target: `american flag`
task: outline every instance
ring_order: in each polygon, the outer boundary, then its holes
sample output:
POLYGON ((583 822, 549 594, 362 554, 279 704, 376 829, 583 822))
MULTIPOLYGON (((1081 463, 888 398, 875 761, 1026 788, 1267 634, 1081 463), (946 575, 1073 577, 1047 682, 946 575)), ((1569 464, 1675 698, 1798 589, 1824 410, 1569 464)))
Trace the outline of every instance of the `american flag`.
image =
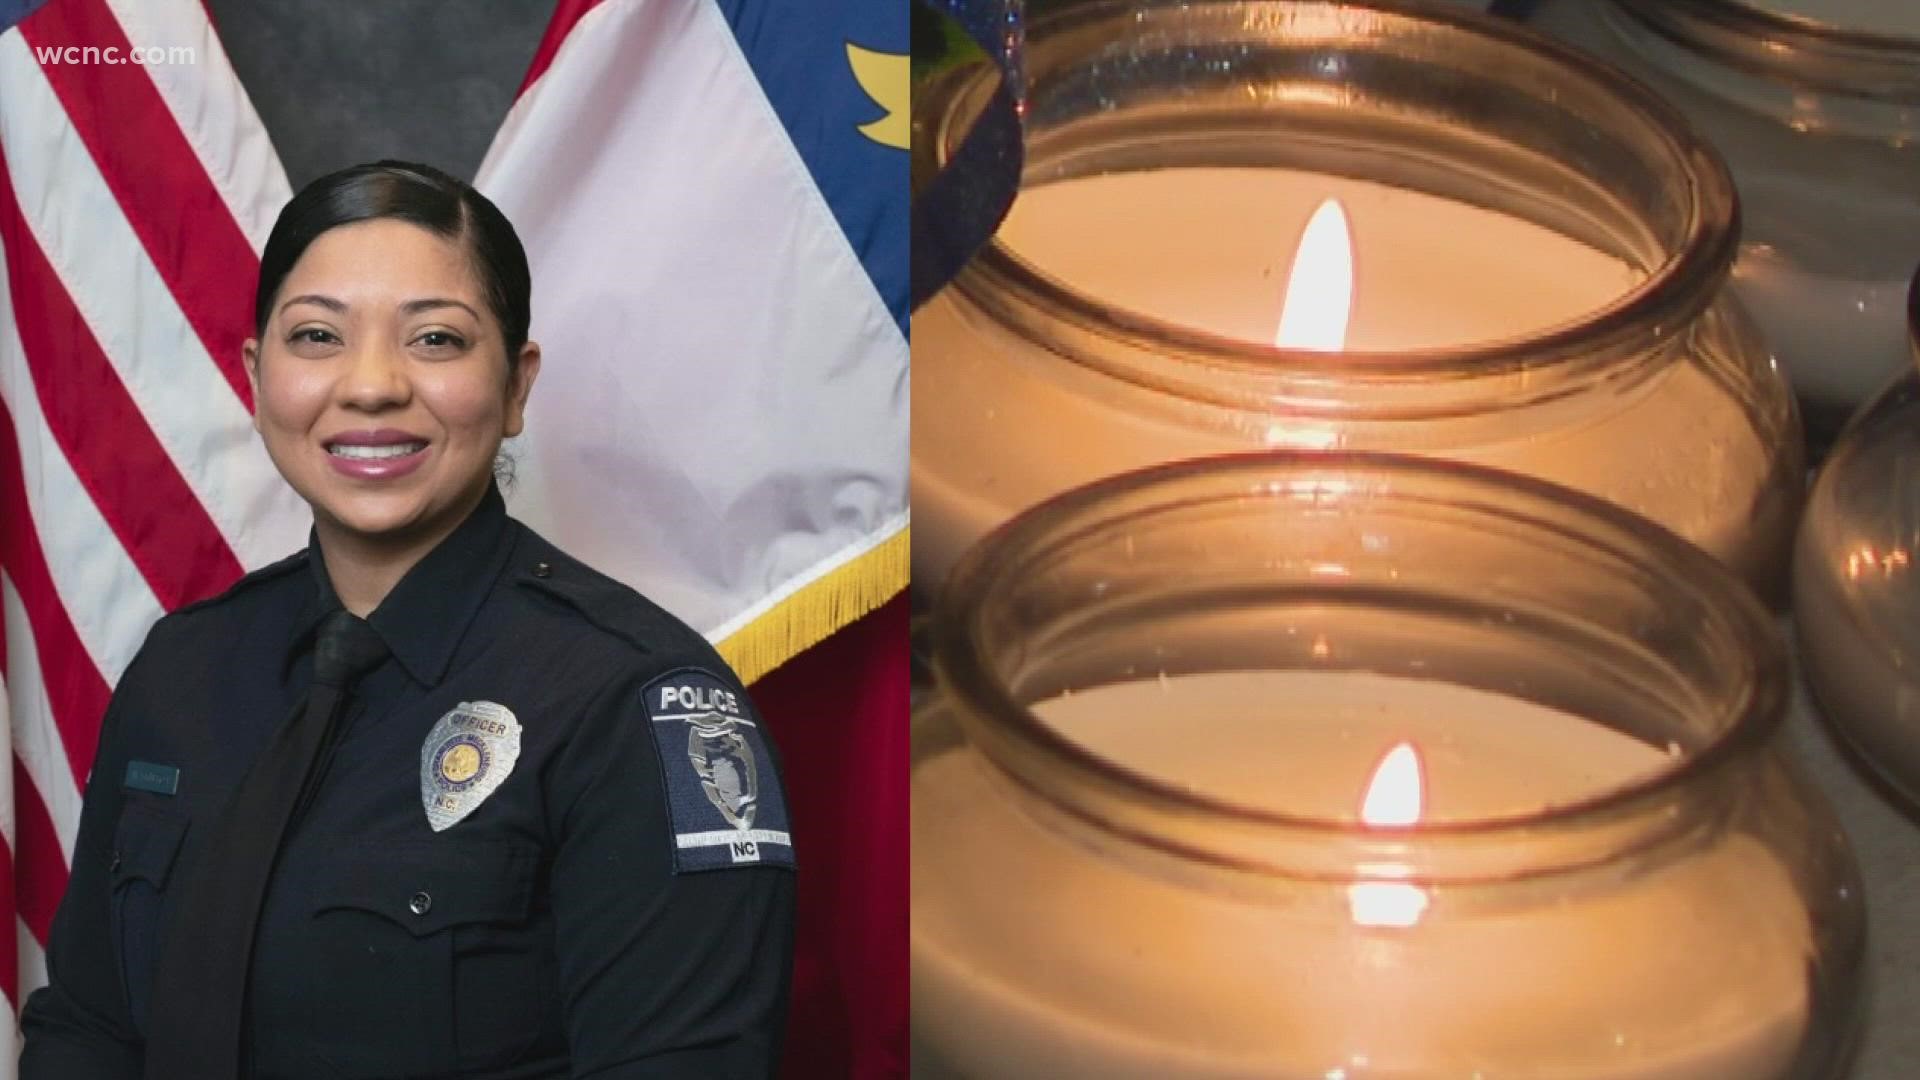
MULTIPOLYGON (((534 334, 550 358, 535 397, 513 511, 569 549, 659 599, 712 637, 750 680, 799 654, 754 690, 786 748, 803 872, 792 1073, 898 1076, 905 1055, 905 643, 906 447, 904 5, 868 0, 801 6, 805 20, 873 27, 870 33, 794 29, 786 5, 736 0, 560 0, 527 82, 477 181, 518 225, 535 268, 534 334), (673 376, 742 438, 729 454, 673 460, 679 416, 646 418, 617 392, 637 370, 655 399, 673 376), (617 325, 651 329, 648 355, 606 354, 594 309, 617 325), (648 500, 683 478, 703 494, 692 509, 668 514, 648 500), (648 168, 698 168, 702 142, 725 156, 713 175, 668 177, 648 168), (714 113, 676 117, 689 77, 714 113), (839 101, 860 123, 806 112, 806 101, 839 101), (663 143, 720 116, 726 136, 663 143), (703 218, 700 192, 735 201, 703 218), (618 245, 626 234, 650 238, 645 257, 618 245)), ((0 935, 0 988, 14 1007, 46 976, 41 948, 65 884, 83 789, 109 693, 156 618, 304 545, 310 514, 273 471, 253 432, 239 345, 248 334, 259 251, 290 192, 284 172, 199 0, 0 0, 0 737, 11 744, 12 778, 0 777, 0 909, 15 913, 16 936, 0 935)))

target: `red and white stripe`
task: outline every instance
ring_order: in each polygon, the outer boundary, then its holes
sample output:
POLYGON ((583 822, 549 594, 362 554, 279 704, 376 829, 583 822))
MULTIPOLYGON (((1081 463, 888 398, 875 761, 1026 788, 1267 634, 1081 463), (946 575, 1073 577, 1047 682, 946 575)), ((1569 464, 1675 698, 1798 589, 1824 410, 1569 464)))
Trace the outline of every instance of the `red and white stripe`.
POLYGON ((110 690, 161 613, 219 590, 242 572, 300 547, 310 516, 275 473, 253 433, 239 346, 248 333, 258 251, 290 193, 284 172, 198 0, 55 0, 0 37, 0 616, 0 732, 13 768, 0 776, 0 829, 11 873, 0 873, 0 904, 18 923, 12 957, 0 950, 0 986, 13 1006, 45 978, 43 944, 66 879, 84 784, 110 690), (34 46, 192 47, 194 62, 163 65, 38 63, 34 46))

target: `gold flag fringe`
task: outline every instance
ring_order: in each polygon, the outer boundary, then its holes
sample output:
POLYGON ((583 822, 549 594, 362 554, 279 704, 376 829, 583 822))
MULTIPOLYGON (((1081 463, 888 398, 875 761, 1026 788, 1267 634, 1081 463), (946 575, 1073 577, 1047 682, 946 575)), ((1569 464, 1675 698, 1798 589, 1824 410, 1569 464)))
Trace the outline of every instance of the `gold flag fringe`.
POLYGON ((751 622, 715 645, 743 682, 751 683, 894 597, 907 586, 910 575, 910 527, 904 527, 868 551, 807 584, 751 622))

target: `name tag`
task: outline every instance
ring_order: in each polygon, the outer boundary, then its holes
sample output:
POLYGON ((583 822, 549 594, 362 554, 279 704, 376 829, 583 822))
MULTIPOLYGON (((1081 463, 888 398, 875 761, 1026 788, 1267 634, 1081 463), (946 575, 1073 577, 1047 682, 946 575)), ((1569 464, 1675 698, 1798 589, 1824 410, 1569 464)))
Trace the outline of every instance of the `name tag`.
POLYGON ((129 761, 124 779, 123 786, 128 789, 145 791, 168 796, 177 795, 179 768, 138 761, 129 761))

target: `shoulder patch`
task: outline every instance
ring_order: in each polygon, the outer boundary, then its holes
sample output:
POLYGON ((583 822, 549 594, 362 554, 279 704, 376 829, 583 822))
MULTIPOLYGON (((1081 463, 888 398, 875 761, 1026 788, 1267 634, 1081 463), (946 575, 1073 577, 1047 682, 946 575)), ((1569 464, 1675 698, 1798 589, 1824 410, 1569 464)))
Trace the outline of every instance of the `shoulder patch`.
POLYGON ((787 810, 774 759, 747 697, 729 681, 701 668, 687 667, 656 678, 644 690, 644 709, 662 768, 676 873, 755 865, 795 866, 787 810))
POLYGON ((282 559, 264 566, 244 575, 223 591, 214 595, 182 606, 170 614, 178 615, 214 605, 233 597, 260 583, 281 577, 297 570, 305 569, 308 563, 308 549, 303 549, 282 559))

